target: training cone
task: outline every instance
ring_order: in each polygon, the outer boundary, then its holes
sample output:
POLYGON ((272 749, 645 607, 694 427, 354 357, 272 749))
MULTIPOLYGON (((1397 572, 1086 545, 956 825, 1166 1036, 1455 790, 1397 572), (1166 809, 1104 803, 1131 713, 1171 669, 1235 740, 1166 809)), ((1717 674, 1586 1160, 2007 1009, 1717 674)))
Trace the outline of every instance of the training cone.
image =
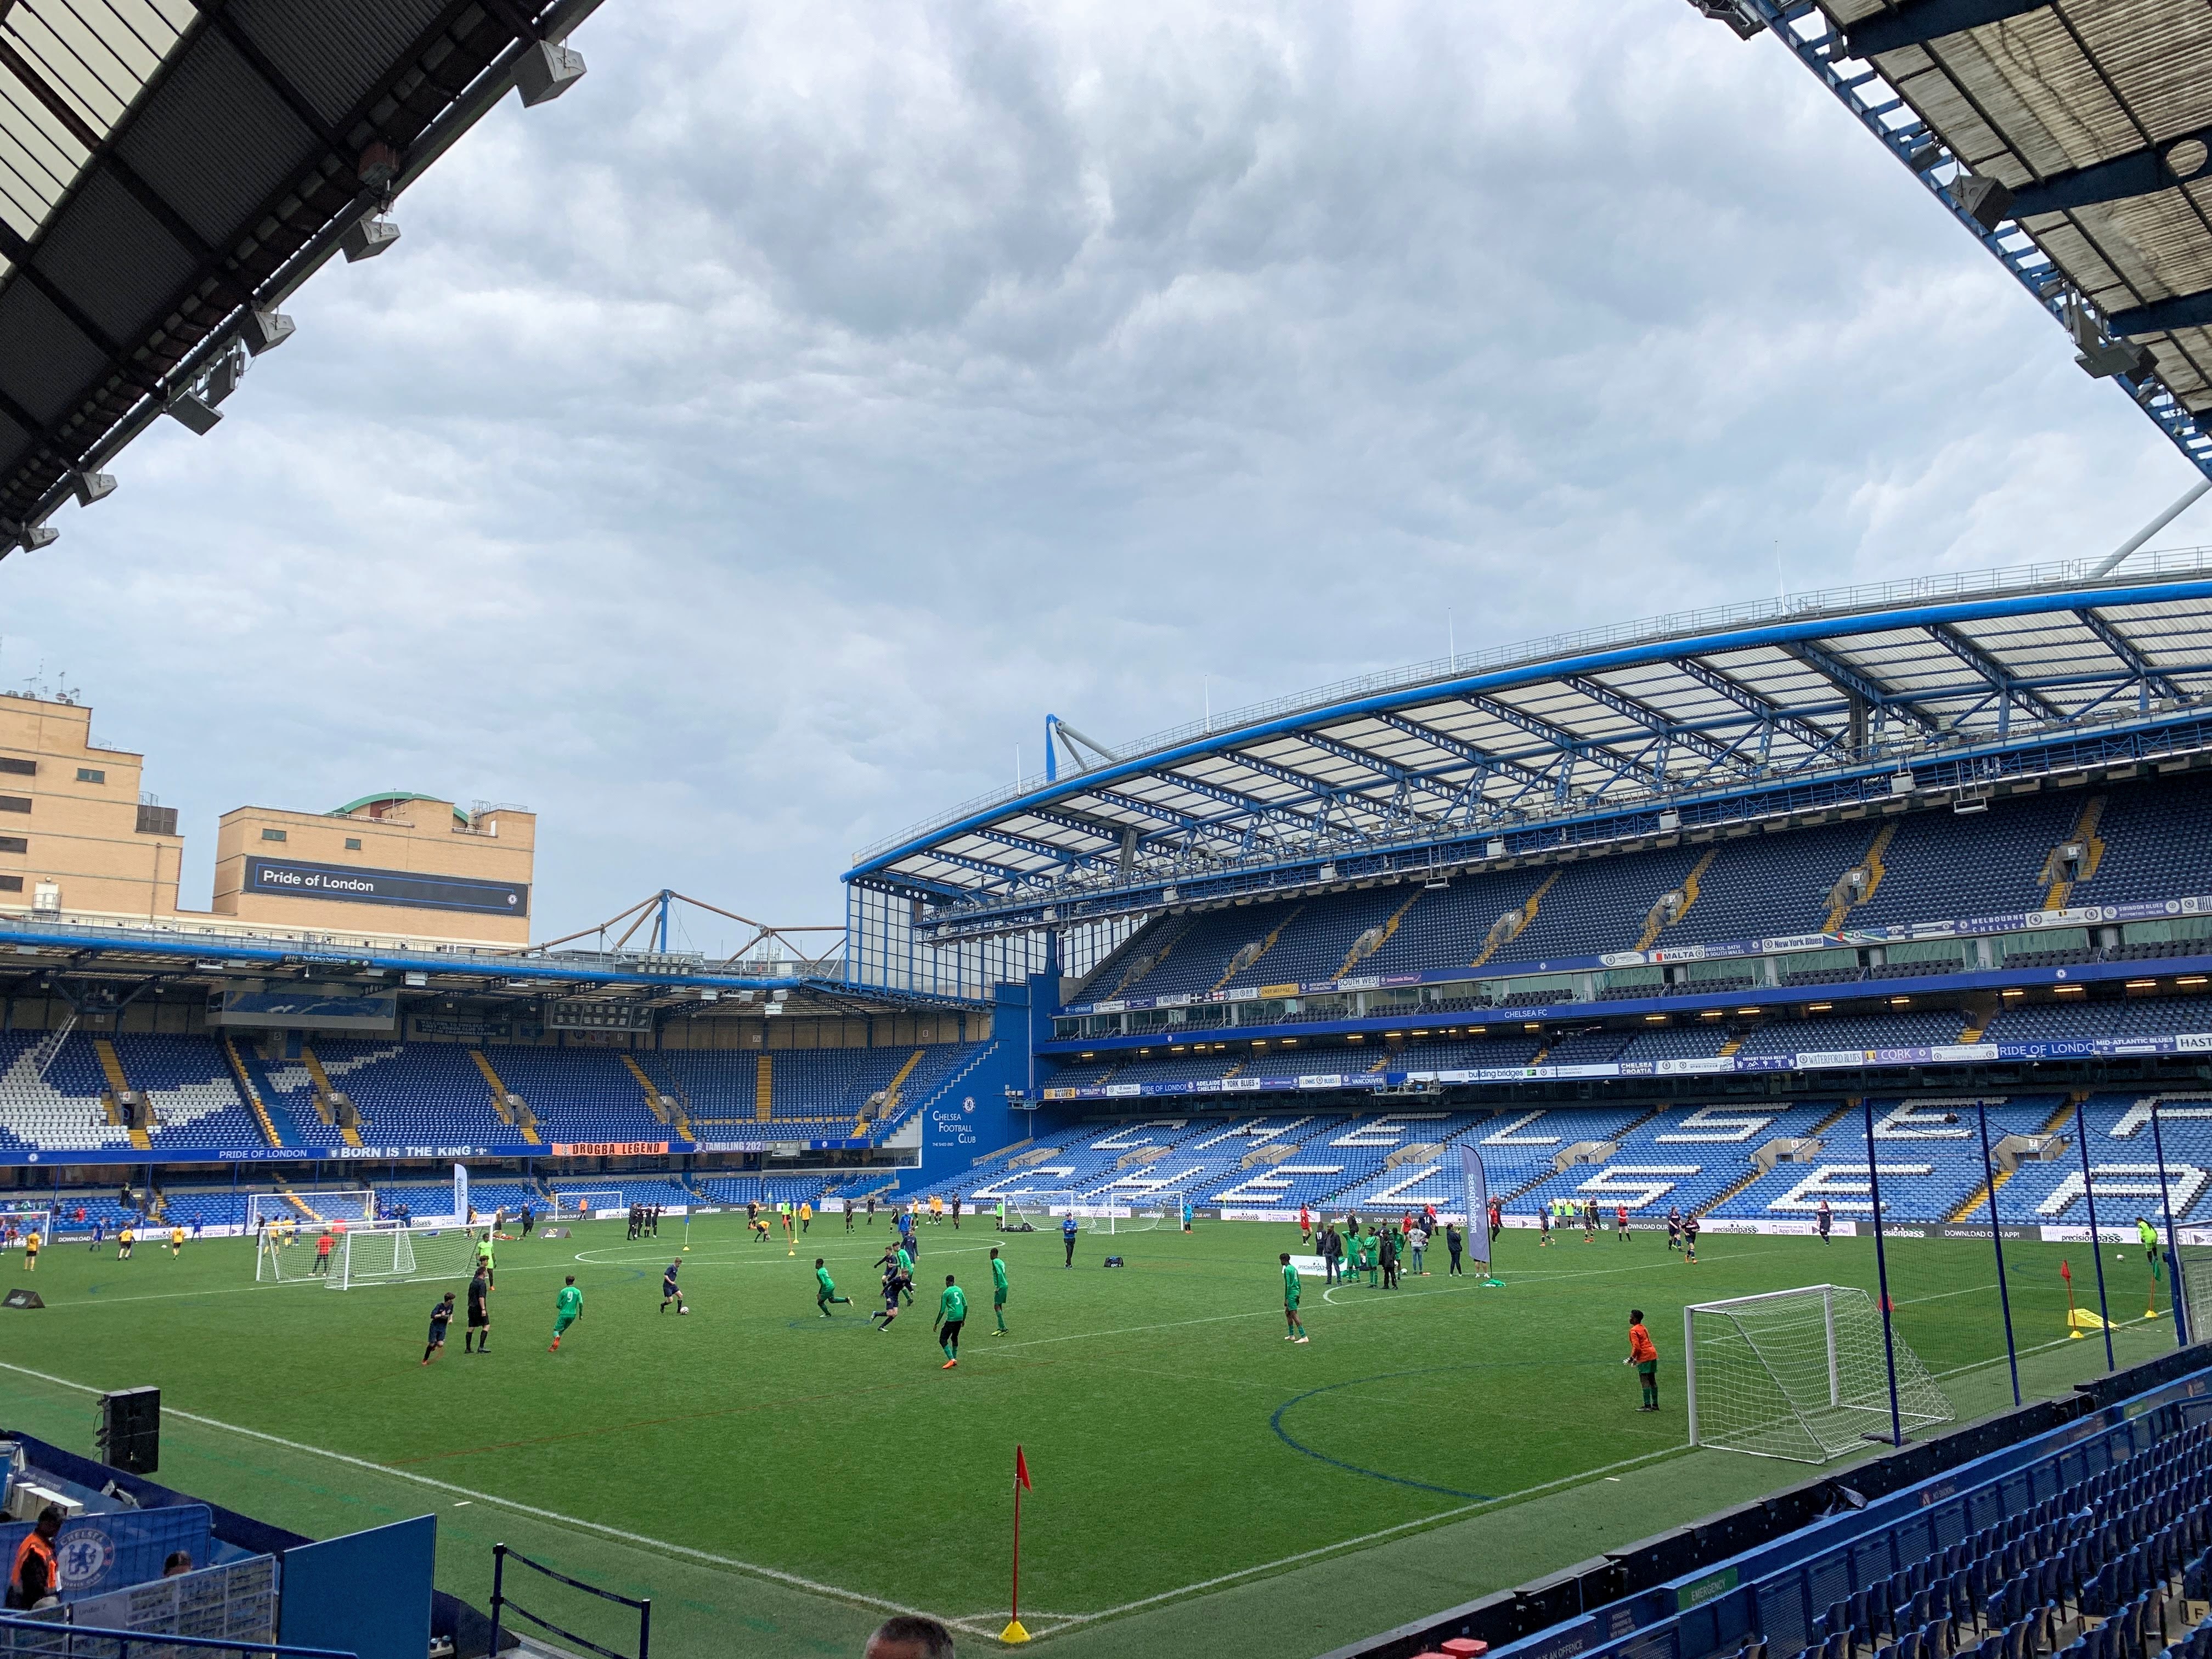
POLYGON ((1032 1638, 1018 1619, 1012 1620, 1001 1632, 999 1639, 1005 1644, 1018 1644, 1028 1643, 1032 1638))
POLYGON ((2069 1323, 2073 1327, 2072 1335, 2079 1339, 2084 1331, 2105 1328, 2106 1322, 2099 1314, 2085 1309, 2070 1310, 2069 1323))

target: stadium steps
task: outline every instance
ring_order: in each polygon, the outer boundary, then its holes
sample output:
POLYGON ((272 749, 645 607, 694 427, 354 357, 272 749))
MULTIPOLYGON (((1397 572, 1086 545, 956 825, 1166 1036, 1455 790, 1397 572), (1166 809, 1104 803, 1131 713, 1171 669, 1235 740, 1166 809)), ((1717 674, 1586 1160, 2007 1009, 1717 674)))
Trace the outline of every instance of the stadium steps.
POLYGON ((303 1042, 301 1048, 301 1061, 311 1079, 317 1111, 323 1122, 338 1127, 342 1143, 347 1146, 359 1147, 364 1145, 356 1125, 342 1123, 331 1097, 334 1092, 329 1076, 311 1046, 303 1042))
MULTIPOLYGON (((109 1095, 104 1101, 111 1123, 120 1125, 124 1121, 120 1103, 131 1086, 112 1041, 103 1036, 93 1038, 94 1049, 109 1086, 109 1095)), ((131 1144, 135 1150, 151 1150, 150 1138, 146 1130, 133 1127, 129 1131, 131 1144)))
POLYGON ((1641 951, 1651 949, 1664 929, 1680 921, 1693 908, 1699 893, 1701 881, 1720 854, 1721 848, 1717 844, 1706 851, 1682 881, 1680 890, 1683 896, 1683 903, 1672 919, 1665 918, 1656 902, 1647 916, 1643 932, 1633 949, 1641 951))
POLYGON ((765 1049, 757 1058, 756 1076, 755 1121, 766 1122, 773 1117, 774 1087, 772 1055, 765 1049))
POLYGON ((1010 1158, 1034 1145, 1034 1136, 981 1154, 971 1160, 971 1166, 979 1166, 991 1162, 1003 1156, 1010 1158))
POLYGON ((617 1056, 641 1088, 647 1109, 658 1121, 670 1125, 678 1137, 687 1140, 697 1139, 692 1133, 686 1111, 679 1097, 672 1096, 678 1103, 672 1111, 661 1104, 664 1092, 644 1071, 631 1054, 624 1052, 617 1056))
POLYGON ((1760 1170, 1755 1164, 1741 1176, 1713 1198, 1692 1207, 1691 1213, 1702 1218, 1763 1177, 1768 1171, 1760 1170))
POLYGON ((241 1093, 269 1146, 280 1147, 287 1145, 274 1120, 264 1094, 248 1072, 246 1062, 232 1036, 225 1034, 222 1038, 222 1047, 241 1093))
POLYGON ((501 1119, 516 1127, 526 1144, 544 1145, 537 1128, 535 1118, 526 1104, 511 1109, 507 1103, 509 1091, 488 1057, 481 1049, 471 1048, 467 1051, 491 1091, 494 1111, 501 1119))
POLYGON ((1845 1101, 1833 1112, 1814 1127, 1807 1139, 1819 1139, 1860 1105, 1860 1100, 1850 1099, 1845 1101))
POLYGON ((2090 1098, 2090 1091, 2078 1091, 2067 1096, 2063 1101, 2043 1127, 2041 1133, 2046 1134, 2057 1133, 2069 1123, 2078 1105, 2090 1098))
POLYGON ((279 1186, 279 1195, 301 1217, 319 1225, 324 1224, 325 1218, 309 1205, 304 1197, 289 1188, 279 1186))
POLYGON ((1749 1032, 1740 1032, 1732 1036, 1724 1042, 1717 1052, 1719 1057, 1731 1057, 1739 1051, 1748 1038, 1749 1032))
POLYGON ((1547 1039, 1542 1042, 1528 1063, 1531 1066, 1544 1065, 1551 1051, 1552 1043, 1547 1039))
POLYGON ((1302 903, 1293 906, 1290 911, 1260 943, 1258 951, 1238 966, 1231 966, 1209 988, 1211 991, 1220 991, 1239 973, 1249 972, 1273 950, 1285 931, 1293 923, 1306 907, 1302 903))
POLYGON ((1975 1210, 1986 1202, 2011 1179, 2014 1170, 1996 1170, 1993 1180, 1978 1184, 1967 1198, 1945 1218, 1946 1224, 1960 1225, 1971 1219, 1975 1210))
POLYGON ((1822 925, 1822 931, 1832 933, 1840 929, 1854 903, 1863 904, 1871 900, 1878 890, 1885 872, 1883 858, 1899 828, 1899 823, 1893 820, 1883 824, 1872 839, 1856 868, 1864 866, 1870 873, 1868 887, 1856 901, 1841 900, 1833 904, 1822 925))
POLYGON ((1166 962, 1195 923, 1196 915, 1189 913, 1170 919, 1140 950, 1139 941, 1145 939, 1146 931, 1141 929, 1107 959, 1085 983, 1078 1000, 1105 1000, 1090 995, 1091 987, 1112 974, 1115 980, 1107 997, 1120 997, 1166 962))
POLYGON ((1987 994, 1966 998, 1961 1004, 1966 1020, 1957 1039, 1960 1043, 1979 1042, 1999 1011, 2001 999, 1987 994))
POLYGON ((2075 884, 2092 879, 2100 861, 2106 844, 2096 835, 2108 798, 2100 793, 2086 799, 2068 841, 2082 844, 2085 848, 2077 878, 2069 880, 2057 876, 2057 849, 2054 848, 2045 861, 2043 876, 2049 884, 2042 908, 2047 910, 2064 908, 2075 884))
MULTIPOLYGON (((1516 938, 1532 924, 1540 908, 1540 902, 1564 873, 1565 866, 1553 870, 1519 908, 1520 921, 1510 936, 1516 938)), ((1483 965, 1510 939, 1501 937, 1494 927, 1480 951, 1468 966, 1477 968, 1483 965)))
POLYGON ((1416 887, 1412 896, 1377 928, 1363 934, 1346 952, 1335 976, 1340 980, 1349 976, 1358 962, 1379 951, 1395 934, 1404 918, 1425 891, 1424 887, 1416 887))
MULTIPOLYGON (((951 1095, 997 1050, 997 1043, 995 1040, 980 1044, 966 1060, 939 1081, 921 1103, 925 1108, 951 1095)), ((887 1128, 898 1120, 897 1103, 894 1101, 887 1104, 883 1115, 876 1121, 878 1126, 887 1128)), ((853 1138, 860 1139, 867 1131, 867 1121, 864 1116, 853 1138)), ((919 1060, 921 1056, 918 1052, 915 1060, 919 1060)))

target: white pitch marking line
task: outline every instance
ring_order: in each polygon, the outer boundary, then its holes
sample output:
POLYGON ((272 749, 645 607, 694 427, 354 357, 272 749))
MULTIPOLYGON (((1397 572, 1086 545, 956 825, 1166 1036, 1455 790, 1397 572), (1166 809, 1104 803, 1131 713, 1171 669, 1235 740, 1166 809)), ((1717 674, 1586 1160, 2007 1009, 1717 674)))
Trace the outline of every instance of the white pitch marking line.
MULTIPOLYGON (((341 1463, 506 1509, 511 1511, 633 1544, 647 1547, 847 1601, 900 1613, 915 1613, 923 1610, 765 1566, 574 1517, 496 1495, 475 1491, 423 1475, 169 1407, 170 1416, 301 1453, 325 1457, 341 1463)), ((87 1394, 101 1393, 97 1388, 2 1361, 0 1369, 87 1394)))

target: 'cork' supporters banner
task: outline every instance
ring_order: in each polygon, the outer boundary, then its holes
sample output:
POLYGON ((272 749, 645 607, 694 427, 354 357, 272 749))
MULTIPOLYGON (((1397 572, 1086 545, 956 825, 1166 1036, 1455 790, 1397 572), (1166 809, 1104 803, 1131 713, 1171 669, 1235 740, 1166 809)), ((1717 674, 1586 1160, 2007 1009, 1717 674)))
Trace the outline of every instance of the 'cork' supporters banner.
POLYGON ((549 1150, 555 1157, 629 1157, 664 1155, 669 1151, 667 1141, 634 1141, 629 1142, 585 1143, 554 1143, 549 1150))
POLYGON ((245 891, 254 894, 297 896, 382 905, 526 916, 529 886, 413 872, 279 860, 256 857, 246 860, 245 891))

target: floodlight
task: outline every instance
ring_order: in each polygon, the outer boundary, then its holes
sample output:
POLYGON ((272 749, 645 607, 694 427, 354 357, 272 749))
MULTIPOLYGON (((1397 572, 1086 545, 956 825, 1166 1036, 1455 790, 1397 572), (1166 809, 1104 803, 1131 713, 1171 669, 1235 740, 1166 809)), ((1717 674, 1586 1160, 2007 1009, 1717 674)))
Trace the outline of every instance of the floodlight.
POLYGON ((113 476, 92 469, 83 469, 75 471, 71 476, 73 491, 81 505, 88 507, 113 493, 118 484, 113 476))
POLYGON ((350 263, 373 258, 385 252, 399 238, 400 231, 395 223, 380 213, 372 213, 349 227, 341 238, 341 248, 347 261, 350 263))
POLYGON ((515 82, 524 106, 532 106, 557 98, 586 73, 586 64, 581 54, 564 46, 549 41, 536 41, 526 48, 515 64, 515 82))
POLYGON ((0 532, 27 551, 40 550, 58 539, 59 532, 44 526, 22 526, 0 520, 0 532))
POLYGON ((204 435, 211 431, 222 417, 217 410, 194 392, 187 391, 178 394, 165 405, 165 412, 198 434, 204 435))
POLYGON ((202 397, 211 406, 219 405, 235 390, 245 368, 245 355, 234 347, 220 356, 204 383, 202 397))
POLYGON ((241 339, 251 354, 258 356, 281 344, 294 333, 295 326, 293 319, 278 312, 257 309, 250 312, 241 332, 241 339))

